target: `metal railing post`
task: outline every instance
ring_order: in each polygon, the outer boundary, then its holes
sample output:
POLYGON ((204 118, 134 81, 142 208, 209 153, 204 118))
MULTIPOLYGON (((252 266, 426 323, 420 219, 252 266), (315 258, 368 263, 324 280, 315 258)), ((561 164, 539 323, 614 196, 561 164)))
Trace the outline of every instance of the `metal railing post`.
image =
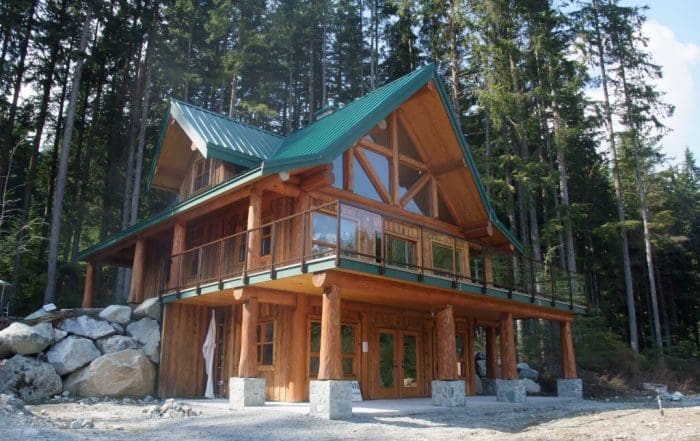
POLYGON ((486 265, 487 255, 486 257, 487 251, 487 249, 483 244, 481 249, 482 259, 482 271, 483 275, 482 280, 482 294, 486 295, 487 293, 487 278, 486 265))
POLYGON ((311 218, 309 211, 305 211, 302 215, 302 243, 300 252, 301 256, 301 270, 303 274, 307 272, 305 260, 306 252, 307 228, 307 223, 311 218))
POLYGON ((337 210, 336 238, 336 250, 335 263, 336 267, 339 266, 340 260, 340 250, 341 242, 340 238, 341 230, 341 205, 339 201, 338 201, 336 206, 337 210))
POLYGON ((275 222, 270 225, 271 230, 270 239, 270 250, 271 258, 270 271, 270 275, 271 279, 276 279, 275 262, 275 247, 277 224, 279 222, 275 222))
POLYGON ((534 267, 535 261, 528 258, 524 257, 524 262, 525 260, 529 261, 529 267, 530 285, 531 303, 535 303, 536 291, 536 287, 535 272, 534 274, 535 269, 534 267))

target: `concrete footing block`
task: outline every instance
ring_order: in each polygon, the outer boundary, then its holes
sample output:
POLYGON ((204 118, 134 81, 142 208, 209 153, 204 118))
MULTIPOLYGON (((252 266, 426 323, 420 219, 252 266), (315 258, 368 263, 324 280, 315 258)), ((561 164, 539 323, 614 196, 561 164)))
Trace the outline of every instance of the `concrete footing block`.
POLYGON ((331 420, 348 418, 352 416, 352 382, 340 380, 315 380, 310 382, 309 396, 310 408, 310 414, 331 420))
POLYGON ((450 381, 440 380, 435 380, 431 382, 432 402, 433 406, 452 407, 464 407, 466 402, 465 382, 462 380, 454 380, 450 381))
POLYGON ((229 380, 229 409, 239 409, 247 407, 264 406, 265 402, 265 379, 261 378, 253 378, 231 377, 229 380))
POLYGON ((582 399, 583 395, 582 379, 557 379, 557 393, 558 397, 563 398, 567 398, 582 399))
POLYGON ((503 379, 494 379, 497 401, 501 401, 515 403, 521 403, 526 401, 526 393, 525 386, 522 380, 518 379, 509 380, 503 379))

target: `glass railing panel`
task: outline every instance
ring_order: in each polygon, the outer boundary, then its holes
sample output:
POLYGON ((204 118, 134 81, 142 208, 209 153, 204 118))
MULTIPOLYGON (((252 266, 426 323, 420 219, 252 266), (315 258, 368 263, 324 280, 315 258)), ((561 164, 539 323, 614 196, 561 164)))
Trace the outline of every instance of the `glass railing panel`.
POLYGON ((376 262, 381 258, 382 236, 382 217, 378 214, 350 205, 345 204, 341 204, 340 209, 341 214, 339 227, 340 233, 340 245, 341 255, 371 262, 376 262))
POLYGON ((300 262, 302 253, 302 229, 301 216, 296 216, 275 222, 271 227, 271 238, 272 242, 271 251, 273 255, 271 264, 276 267, 285 266, 290 264, 300 262))
POLYGON ((221 277, 222 279, 226 278, 237 277, 242 274, 245 267, 247 247, 246 246, 247 233, 241 233, 236 235, 226 238, 221 241, 222 258, 221 259, 221 277))

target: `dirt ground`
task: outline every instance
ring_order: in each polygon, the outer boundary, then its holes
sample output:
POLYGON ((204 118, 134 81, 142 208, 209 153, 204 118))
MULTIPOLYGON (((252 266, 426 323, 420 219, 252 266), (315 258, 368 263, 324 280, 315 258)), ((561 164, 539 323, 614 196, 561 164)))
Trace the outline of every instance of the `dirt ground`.
POLYGON ((8 441, 21 440, 108 440, 113 441, 139 439, 176 441, 213 440, 343 440, 350 439, 373 440, 449 440, 453 439, 530 440, 700 440, 700 395, 675 403, 664 402, 664 417, 660 412, 654 399, 630 402, 570 401, 555 399, 530 399, 524 404, 469 402, 466 408, 452 409, 419 406, 413 409, 403 409, 398 414, 370 413, 355 414, 349 421, 328 421, 308 416, 308 406, 300 405, 292 406, 274 405, 237 411, 228 410, 225 402, 182 401, 191 407, 198 416, 153 418, 148 415, 148 405, 120 401, 100 402, 93 404, 73 402, 25 406, 25 413, 0 414, 0 439, 8 441), (94 428, 71 429, 70 424, 79 418, 88 418, 94 424, 94 428))

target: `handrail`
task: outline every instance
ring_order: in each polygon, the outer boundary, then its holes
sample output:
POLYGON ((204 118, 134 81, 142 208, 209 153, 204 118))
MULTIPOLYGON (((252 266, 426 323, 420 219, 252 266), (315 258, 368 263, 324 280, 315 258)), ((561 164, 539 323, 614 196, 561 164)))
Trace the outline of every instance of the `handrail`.
POLYGON ((572 310, 577 289, 586 286, 579 281, 574 282, 581 274, 557 267, 551 262, 539 262, 525 255, 518 255, 457 236, 448 232, 396 216, 381 213, 356 203, 336 200, 331 202, 289 215, 247 230, 216 239, 173 255, 169 259, 171 267, 176 264, 178 280, 166 280, 162 291, 177 291, 194 285, 199 289, 203 283, 216 282, 222 287, 224 278, 241 275, 246 281, 251 272, 269 269, 275 278, 279 267, 300 262, 304 273, 309 259, 332 256, 338 265, 342 256, 376 262, 383 274, 388 266, 397 266, 417 272, 420 281, 428 274, 449 279, 454 287, 462 280, 479 286, 483 294, 487 294, 490 287, 506 291, 509 299, 515 291, 530 295, 530 301, 534 303, 538 298, 548 300, 553 306, 558 302, 567 304, 572 310), (360 249, 345 248, 341 240, 343 212, 343 207, 350 207, 379 217, 381 227, 373 231, 381 235, 381 244, 372 254, 360 253, 360 249), (393 261, 387 257, 387 231, 386 220, 391 220, 417 229, 420 235, 416 243, 418 256, 417 264, 393 261), (452 258, 452 269, 436 268, 433 262, 426 262, 424 247, 431 242, 425 235, 433 232, 451 240, 452 258), (256 266, 249 265, 248 254, 252 233, 270 227, 270 262, 256 266), (282 223, 301 219, 301 250, 292 250, 293 258, 278 258, 277 254, 283 247, 280 236, 292 241, 295 235, 281 235, 282 223), (335 217, 335 243, 306 238, 313 233, 313 212, 320 212, 335 217), (481 268, 472 274, 462 274, 466 271, 457 267, 457 240, 467 243, 471 249, 479 251, 481 268), (487 278, 487 257, 491 257, 491 279, 487 278), (224 244, 230 240, 232 250, 225 256, 224 244), (314 242, 325 248, 321 251, 312 251, 314 242), (188 274, 184 273, 184 262, 191 266, 188 274), (204 268, 211 259, 211 267, 204 268), (496 259, 507 257, 505 262, 496 259), (497 263, 499 275, 496 270, 497 263))

